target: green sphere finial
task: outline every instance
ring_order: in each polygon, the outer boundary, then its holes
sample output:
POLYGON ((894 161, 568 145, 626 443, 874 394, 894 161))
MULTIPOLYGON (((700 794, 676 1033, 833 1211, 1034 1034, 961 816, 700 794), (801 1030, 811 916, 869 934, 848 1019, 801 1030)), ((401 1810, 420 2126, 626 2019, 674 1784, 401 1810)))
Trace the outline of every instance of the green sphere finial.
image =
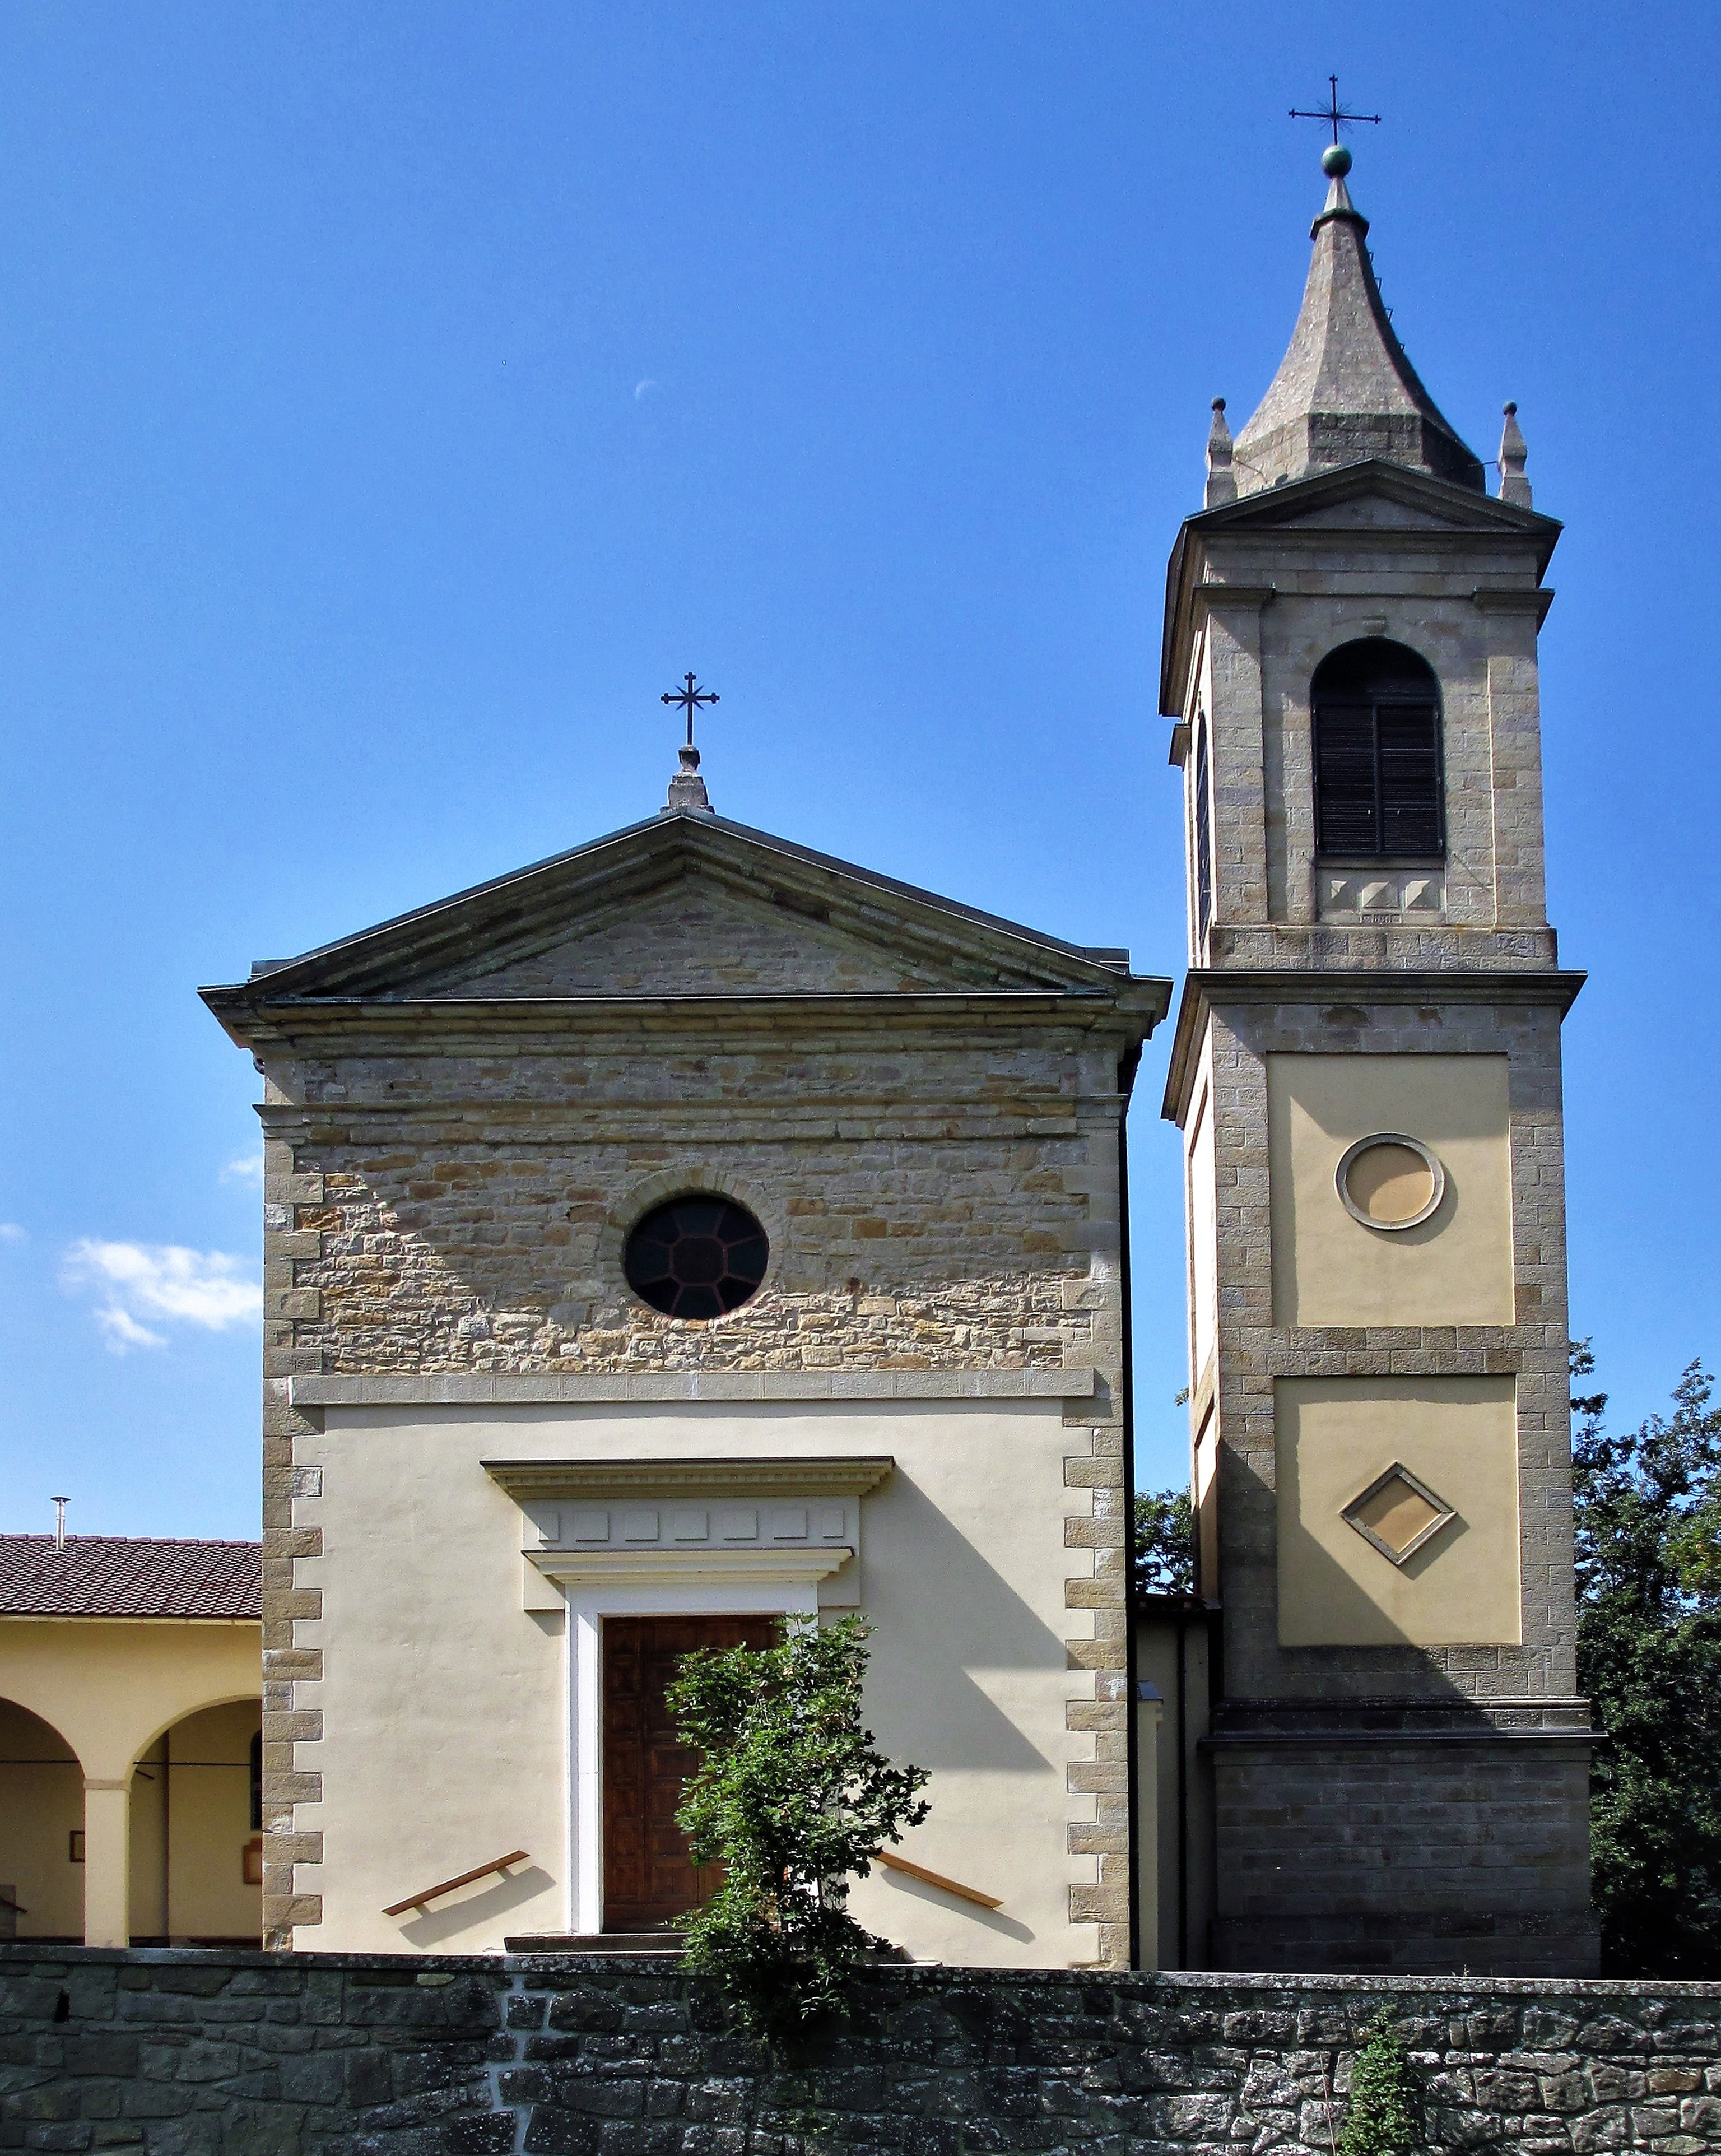
POLYGON ((1321 159, 1322 171, 1331 179, 1343 179, 1352 168, 1353 158, 1350 149, 1341 143, 1334 142, 1324 151, 1321 159))

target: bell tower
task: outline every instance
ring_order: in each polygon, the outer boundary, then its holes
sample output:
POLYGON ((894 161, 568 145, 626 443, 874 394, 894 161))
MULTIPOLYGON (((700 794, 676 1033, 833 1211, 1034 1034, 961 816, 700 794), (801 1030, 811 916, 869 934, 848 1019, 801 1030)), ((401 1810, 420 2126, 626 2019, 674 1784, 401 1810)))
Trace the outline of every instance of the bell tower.
POLYGON ((1523 438, 1508 405, 1498 492, 1418 378, 1387 317, 1347 179, 1350 151, 1333 146, 1302 310, 1278 374, 1235 440, 1215 403, 1204 509, 1183 524, 1169 564, 1161 694, 1183 779, 1191 947, 1164 1110, 1184 1132, 1190 1262, 1191 1405, 1201 1593, 1219 1604, 1222 1648, 1210 1744, 1217 1859, 1212 1968, 1573 1975, 1596 1965, 1588 1882, 1588 1706, 1575 1695, 1560 1026, 1583 977, 1561 969, 1544 906, 1537 651, 1559 525, 1532 507, 1523 438))

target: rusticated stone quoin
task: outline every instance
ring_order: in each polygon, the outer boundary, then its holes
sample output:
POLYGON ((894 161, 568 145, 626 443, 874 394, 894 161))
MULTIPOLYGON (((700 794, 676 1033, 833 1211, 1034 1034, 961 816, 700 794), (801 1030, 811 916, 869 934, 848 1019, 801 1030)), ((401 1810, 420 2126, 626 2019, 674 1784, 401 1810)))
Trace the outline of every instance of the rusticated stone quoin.
POLYGON ((1102 2148, 1109 2152, 1237 2149, 1330 2156, 1361 2031, 1384 2005, 1395 2010, 1423 2083, 1428 2150, 1580 2156, 1639 2148, 1678 2156, 1721 2152, 1721 1985, 1578 1981, 1251 1978, 880 1969, 858 1987, 852 2012, 792 2060, 774 2062, 733 2029, 713 1991, 672 1969, 545 1957, 503 1959, 120 1952, 0 1948, 0 2148, 59 2152, 133 2148, 146 2156, 789 2156, 835 2148, 912 2156, 1102 2148))

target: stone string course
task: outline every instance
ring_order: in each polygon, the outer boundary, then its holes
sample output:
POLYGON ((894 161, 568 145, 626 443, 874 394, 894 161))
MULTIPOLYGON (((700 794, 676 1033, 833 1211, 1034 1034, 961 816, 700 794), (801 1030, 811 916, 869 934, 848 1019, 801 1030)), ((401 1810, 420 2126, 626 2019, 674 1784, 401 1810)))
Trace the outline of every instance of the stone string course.
POLYGON ((1560 1981, 1205 1977, 881 1969, 858 1988, 853 2012, 794 2061, 774 2064, 730 2027, 715 1995, 679 1973, 613 1962, 260 1954, 0 1948, 0 2148, 56 2153, 134 2148, 143 2156, 949 2156, 1088 2147, 1109 2155, 1330 2155, 1361 2030, 1383 2004, 1393 2007, 1421 2073, 1429 2151, 1566 2156, 1635 2149, 1683 2156, 1721 2152, 1721 1985, 1560 1981))

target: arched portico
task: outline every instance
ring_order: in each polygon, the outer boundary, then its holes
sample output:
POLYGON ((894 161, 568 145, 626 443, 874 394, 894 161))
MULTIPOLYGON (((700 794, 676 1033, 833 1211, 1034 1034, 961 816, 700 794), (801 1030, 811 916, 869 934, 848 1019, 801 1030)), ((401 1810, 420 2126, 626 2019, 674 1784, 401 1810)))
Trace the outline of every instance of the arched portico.
MULTIPOLYGON (((0 1620, 0 1696, 60 1741, 82 1781, 83 1938, 89 1945, 125 1946, 133 1930, 133 1794, 139 1763, 174 1727, 212 1708, 261 1701, 260 1633, 254 1620, 11 1617, 0 1620)), ((171 1748, 150 1773, 152 1810, 164 1798, 171 1804, 171 1748)), ((211 1759, 207 1768, 244 1772, 243 1750, 236 1761, 211 1759)), ((163 1853, 163 1896, 171 1876, 171 1859, 163 1853)), ((237 1732, 222 1728, 221 1742, 230 1746, 237 1732)))

